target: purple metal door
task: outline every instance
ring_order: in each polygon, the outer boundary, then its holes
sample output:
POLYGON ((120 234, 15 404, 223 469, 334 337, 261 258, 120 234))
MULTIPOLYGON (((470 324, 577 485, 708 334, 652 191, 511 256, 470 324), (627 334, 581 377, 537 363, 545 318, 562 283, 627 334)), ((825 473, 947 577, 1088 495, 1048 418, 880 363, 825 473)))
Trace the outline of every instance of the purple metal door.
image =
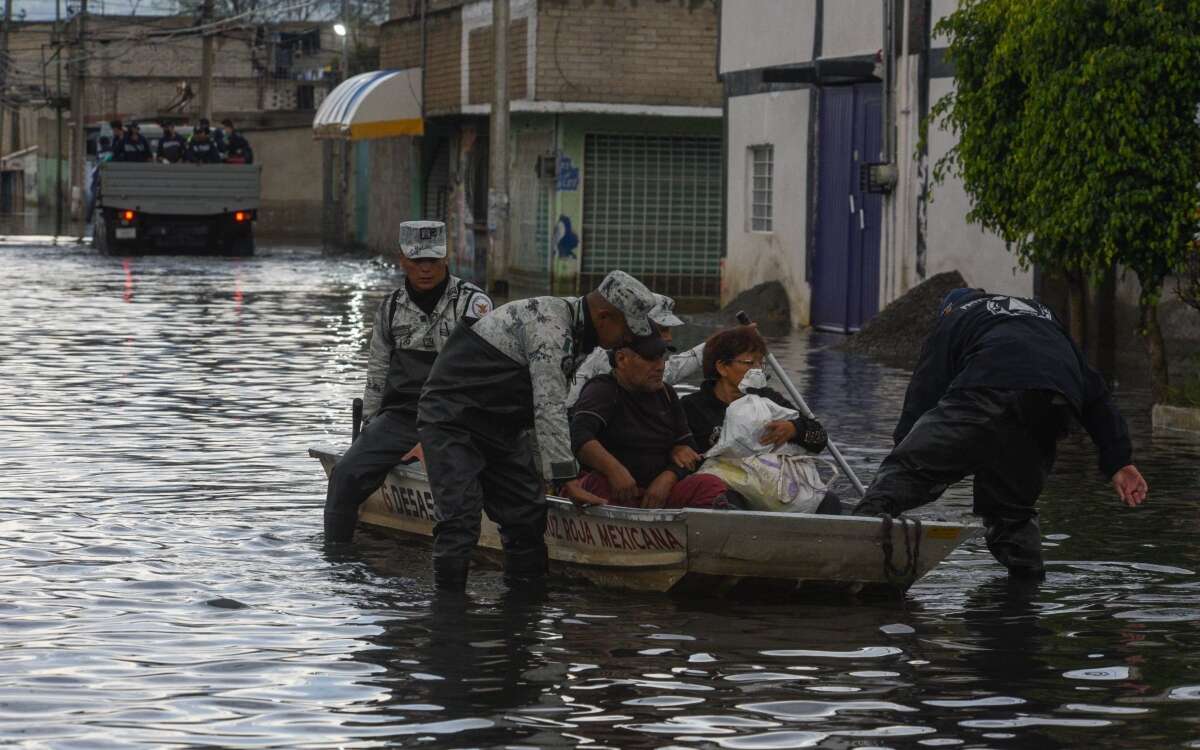
POLYGON ((881 148, 881 90, 879 84, 860 84, 852 86, 829 87, 822 90, 820 102, 816 244, 813 267, 811 321, 815 328, 845 332, 857 330, 878 311, 879 255, 881 232, 882 201, 880 196, 860 192, 858 175, 860 163, 879 160, 881 148))

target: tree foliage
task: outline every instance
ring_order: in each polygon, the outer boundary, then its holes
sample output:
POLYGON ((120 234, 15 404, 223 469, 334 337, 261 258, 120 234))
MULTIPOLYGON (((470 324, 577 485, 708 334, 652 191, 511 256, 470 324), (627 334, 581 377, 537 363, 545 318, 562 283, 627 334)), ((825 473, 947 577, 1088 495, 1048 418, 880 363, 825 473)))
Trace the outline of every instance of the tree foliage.
POLYGON ((1196 123, 1200 94, 1200 0, 963 0, 957 10, 939 22, 935 32, 949 37, 947 56, 955 66, 956 90, 936 103, 930 117, 944 122, 957 137, 957 145, 935 165, 935 178, 957 173, 974 202, 968 218, 1003 237, 1025 268, 1035 263, 1049 269, 1098 275, 1117 262, 1134 271, 1142 282, 1142 307, 1157 303, 1165 277, 1183 264, 1197 227, 1195 208, 1200 204, 1200 124, 1196 123))

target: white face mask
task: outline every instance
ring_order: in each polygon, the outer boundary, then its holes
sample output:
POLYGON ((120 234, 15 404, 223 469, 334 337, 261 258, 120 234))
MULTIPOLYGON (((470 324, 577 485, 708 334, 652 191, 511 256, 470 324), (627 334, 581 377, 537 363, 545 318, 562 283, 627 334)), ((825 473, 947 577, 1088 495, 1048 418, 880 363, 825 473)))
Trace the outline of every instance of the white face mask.
POLYGON ((758 368, 748 370, 738 386, 740 392, 744 394, 748 393, 749 389, 759 389, 767 387, 767 379, 763 370, 758 368))

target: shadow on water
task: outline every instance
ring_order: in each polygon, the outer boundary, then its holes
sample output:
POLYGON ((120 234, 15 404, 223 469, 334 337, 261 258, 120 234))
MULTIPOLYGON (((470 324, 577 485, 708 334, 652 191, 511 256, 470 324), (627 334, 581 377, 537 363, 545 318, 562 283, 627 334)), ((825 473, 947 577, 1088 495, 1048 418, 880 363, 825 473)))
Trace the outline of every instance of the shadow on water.
MULTIPOLYGON (((1144 748, 1200 746, 1200 553, 1197 549, 1200 440, 1150 433, 1145 392, 1119 393, 1133 427, 1138 459, 1152 486, 1151 501, 1136 512, 1121 507, 1100 477, 1085 435, 1070 436, 1040 504, 1050 572, 1045 585, 1012 586, 979 543, 960 549, 900 600, 805 600, 781 604, 624 594, 558 581, 544 597, 513 597, 493 569, 474 574, 468 599, 439 599, 433 593, 427 547, 371 534, 336 556, 321 548, 322 471, 304 452, 311 443, 345 444, 350 399, 361 392, 367 338, 375 307, 398 280, 390 267, 296 247, 265 245, 253 259, 104 258, 84 247, 9 241, 0 243, 8 293, 0 297, 0 346, 6 368, 0 382, 0 713, 0 744, 35 747, 459 747, 540 746, 753 748, 966 746, 1144 748)), ((770 343, 866 482, 886 452, 908 375, 834 350, 828 334, 796 334, 770 343)), ((961 519, 971 506, 964 486, 922 513, 961 519)))

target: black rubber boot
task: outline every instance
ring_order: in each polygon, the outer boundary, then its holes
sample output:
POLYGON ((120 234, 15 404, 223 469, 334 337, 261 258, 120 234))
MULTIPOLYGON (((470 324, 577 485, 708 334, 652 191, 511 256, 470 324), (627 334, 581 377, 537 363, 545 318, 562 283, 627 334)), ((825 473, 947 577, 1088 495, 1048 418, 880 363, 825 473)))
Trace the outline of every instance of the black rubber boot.
POLYGON ((465 591, 469 570, 470 559, 466 557, 434 557, 433 562, 435 587, 440 591, 453 592, 461 592, 465 591))
POLYGON ((857 516, 878 516, 883 514, 894 515, 883 498, 867 496, 855 506, 851 514, 857 516))
POLYGON ((1008 568, 1010 576, 1015 578, 1041 580, 1045 578, 1045 571, 1041 548, 1040 526, 1036 518, 1019 519, 985 518, 985 539, 988 549, 999 562, 1008 568))
POLYGON ((533 585, 539 585, 544 582, 548 568, 548 551, 543 545, 535 548, 509 551, 505 550, 504 582, 510 587, 523 587, 533 585))
POLYGON ((816 514, 831 515, 842 515, 844 512, 841 500, 837 494, 827 491, 820 503, 814 511, 816 514))
POLYGON ((326 543, 350 543, 353 538, 358 519, 357 508, 326 508, 324 515, 324 530, 326 543))

